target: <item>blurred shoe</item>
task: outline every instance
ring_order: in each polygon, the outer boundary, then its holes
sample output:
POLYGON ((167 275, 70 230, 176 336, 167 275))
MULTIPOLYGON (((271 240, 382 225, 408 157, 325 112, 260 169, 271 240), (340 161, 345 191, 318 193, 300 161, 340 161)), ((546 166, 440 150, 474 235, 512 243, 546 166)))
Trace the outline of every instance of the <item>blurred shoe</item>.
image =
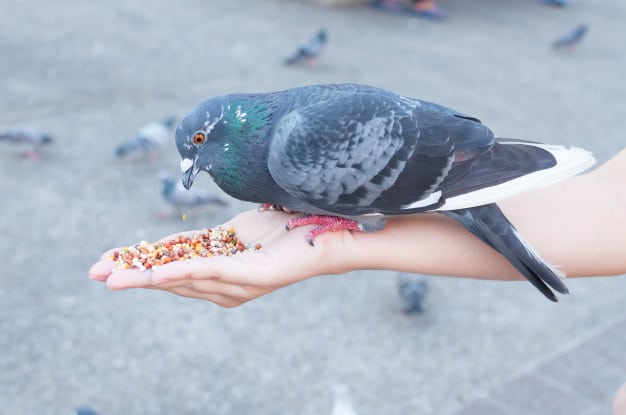
POLYGON ((418 1, 409 9, 408 13, 413 16, 427 19, 437 21, 443 21, 447 19, 447 13, 442 9, 437 6, 434 1, 428 0, 418 1))
POLYGON ((404 8, 401 4, 394 0, 374 0, 370 5, 372 7, 382 11, 397 14, 404 12, 404 8))

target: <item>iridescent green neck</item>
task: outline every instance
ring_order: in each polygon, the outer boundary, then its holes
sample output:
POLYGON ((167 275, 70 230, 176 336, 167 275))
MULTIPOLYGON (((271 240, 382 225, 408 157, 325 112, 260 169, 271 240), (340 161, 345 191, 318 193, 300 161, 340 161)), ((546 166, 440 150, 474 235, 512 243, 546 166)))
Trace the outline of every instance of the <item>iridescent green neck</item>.
POLYGON ((258 94, 260 95, 229 95, 224 112, 225 131, 220 166, 214 166, 222 171, 214 175, 217 184, 234 197, 241 199, 259 203, 272 202, 265 193, 275 186, 267 167, 267 156, 271 130, 276 113, 277 107, 271 95, 258 94))

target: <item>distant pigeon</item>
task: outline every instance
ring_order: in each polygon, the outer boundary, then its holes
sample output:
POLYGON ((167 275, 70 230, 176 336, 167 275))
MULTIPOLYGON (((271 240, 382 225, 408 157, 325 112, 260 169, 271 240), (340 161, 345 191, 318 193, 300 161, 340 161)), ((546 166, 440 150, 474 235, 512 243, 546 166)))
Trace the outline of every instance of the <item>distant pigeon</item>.
POLYGON ((0 130, 0 142, 5 141, 14 143, 24 148, 23 156, 30 159, 38 159, 40 148, 53 142, 52 136, 47 133, 28 127, 17 127, 3 130, 0 130))
POLYGON ((76 409, 76 415, 98 415, 98 412, 97 412, 89 407, 85 407, 87 406, 83 407, 80 407, 76 409))
POLYGON ((564 273, 545 261, 510 223, 496 203, 504 199, 566 179, 591 167, 595 162, 594 156, 582 149, 514 139, 496 138, 491 130, 475 117, 431 102, 407 97, 375 87, 355 84, 333 84, 307 86, 269 93, 225 95, 204 101, 182 120, 176 131, 176 144, 180 154, 183 185, 189 189, 200 170, 208 172, 220 188, 235 198, 255 203, 278 205, 306 215, 287 218, 287 229, 305 225, 318 225, 307 233, 306 239, 312 246, 316 236, 326 232, 343 230, 373 232, 384 229, 387 218, 433 211, 450 217, 502 255, 551 301, 558 300, 551 288, 560 293, 569 292, 562 280, 564 273))
POLYGON ((397 287, 399 296, 403 304, 403 310, 406 314, 423 312, 423 303, 428 291, 428 285, 425 276, 417 274, 401 272, 397 274, 397 287))
POLYGON ((166 204, 173 208, 179 213, 183 213, 188 210, 212 207, 227 207, 226 201, 218 197, 210 195, 209 193, 198 189, 190 190, 185 189, 181 182, 168 172, 162 170, 158 176, 161 182, 161 195, 166 204))
POLYGON ((563 7, 567 6, 568 0, 544 0, 545 3, 552 6, 563 7))
POLYGON ((563 37, 556 40, 553 44, 553 49, 557 50, 566 49, 571 49, 581 42, 581 41, 585 36, 588 31, 587 25, 582 24, 577 27, 570 33, 563 37))
POLYGON ((315 36, 299 46, 299 47, 295 53, 285 61, 285 65, 292 65, 303 62, 306 62, 308 66, 312 68, 317 64, 317 60, 324 50, 327 42, 327 35, 326 30, 322 29, 321 28, 315 36))
POLYGON ((154 158, 163 145, 171 139, 172 135, 172 128, 175 122, 175 117, 169 117, 161 122, 150 123, 142 127, 137 134, 117 147, 115 153, 117 157, 125 157, 131 155, 144 156, 150 159, 154 158))

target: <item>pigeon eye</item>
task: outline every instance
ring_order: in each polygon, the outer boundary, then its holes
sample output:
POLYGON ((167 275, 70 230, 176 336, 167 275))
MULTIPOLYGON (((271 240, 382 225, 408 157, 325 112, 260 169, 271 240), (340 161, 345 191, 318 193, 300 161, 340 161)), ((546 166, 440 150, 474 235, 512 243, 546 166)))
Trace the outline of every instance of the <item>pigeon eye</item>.
POLYGON ((201 132, 196 132, 193 137, 193 141, 196 145, 200 145, 204 143, 206 139, 206 135, 205 134, 201 132))

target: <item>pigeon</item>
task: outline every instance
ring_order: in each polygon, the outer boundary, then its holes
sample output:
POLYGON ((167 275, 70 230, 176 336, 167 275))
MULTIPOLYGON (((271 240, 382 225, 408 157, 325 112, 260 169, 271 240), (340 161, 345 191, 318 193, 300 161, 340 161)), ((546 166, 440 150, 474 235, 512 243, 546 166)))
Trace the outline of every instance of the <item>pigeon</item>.
POLYGON ((153 159, 162 146, 167 142, 170 137, 171 131, 175 123, 175 117, 168 117, 162 121, 147 124, 140 129, 137 134, 118 146, 115 151, 116 157, 126 157, 132 154, 139 155, 144 155, 149 159, 153 159))
POLYGON ((175 209, 180 213, 189 209, 213 207, 227 207, 227 202, 221 198, 210 195, 208 192, 196 189, 192 190, 185 189, 181 182, 174 177, 171 173, 162 170, 158 176, 161 182, 161 191, 162 197, 166 204, 175 209))
POLYGON ((305 215, 289 217, 286 228, 316 224, 307 234, 307 241, 313 246, 315 237, 321 233, 338 230, 373 232, 384 228, 387 217, 435 212, 449 216, 501 254, 523 275, 550 300, 557 301, 554 291, 565 294, 568 290, 561 280, 562 272, 542 259, 506 218, 496 202, 526 191, 549 185, 588 169, 595 163, 594 157, 583 149, 514 139, 496 138, 493 132, 476 117, 427 101, 407 97, 380 88, 356 84, 306 85, 277 92, 249 94, 241 93, 215 97, 200 103, 180 123, 175 133, 176 145, 181 157, 182 184, 189 189, 199 171, 207 171, 221 189, 235 198, 255 203, 282 206, 305 215))
POLYGON ((403 304, 403 310, 405 314, 418 313, 423 313, 423 302, 428 290, 428 285, 426 279, 423 275, 400 272, 397 275, 397 283, 398 293, 403 304))
POLYGON ((83 406, 76 409, 76 415, 98 415, 98 412, 97 412, 89 407, 85 406, 83 406))
POLYGON ((581 42, 581 41, 585 36, 588 30, 587 25, 581 24, 575 28, 572 32, 563 37, 556 40, 552 45, 553 49, 558 50, 567 49, 571 49, 581 42))
POLYGON ((22 146, 26 149, 22 154, 25 158, 36 160, 39 157, 40 149, 45 145, 52 143, 53 139, 51 135, 33 128, 27 127, 17 127, 15 128, 11 128, 4 130, 0 130, 0 141, 9 141, 22 146))
POLYGON ((320 29, 316 35, 301 45, 299 47, 295 53, 285 61, 285 65, 292 65, 306 61, 309 67, 312 68, 316 65, 317 60, 324 50, 327 42, 327 34, 325 29, 320 29))
POLYGON ((356 415, 352 402, 348 386, 340 383, 336 383, 332 385, 334 400, 333 407, 331 415, 356 415))
POLYGON ((551 6, 564 7, 568 4, 568 0, 544 0, 545 3, 551 6))

